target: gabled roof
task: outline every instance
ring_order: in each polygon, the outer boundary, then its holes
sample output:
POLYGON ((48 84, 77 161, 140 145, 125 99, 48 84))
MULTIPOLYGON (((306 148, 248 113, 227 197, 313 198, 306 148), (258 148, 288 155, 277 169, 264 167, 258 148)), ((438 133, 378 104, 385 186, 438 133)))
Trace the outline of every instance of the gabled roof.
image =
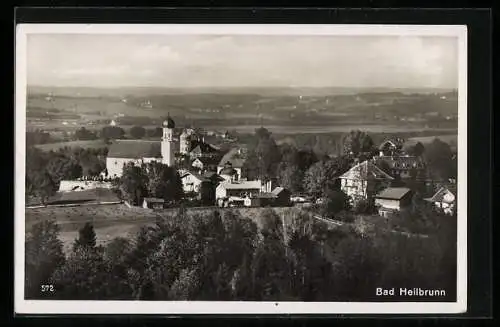
POLYGON ((456 188, 455 188, 452 186, 448 187, 442 187, 430 198, 426 198, 425 200, 432 202, 443 202, 445 194, 452 193, 456 198, 456 188))
POLYGON ((216 148, 209 144, 199 140, 191 140, 190 143, 189 150, 190 154, 191 152, 205 154, 212 153, 216 153, 218 150, 216 148))
POLYGON ((368 160, 363 162, 356 165, 346 172, 339 177, 343 179, 366 180, 393 180, 394 178, 389 175, 376 166, 375 164, 368 160))
POLYGON ((273 189, 271 193, 275 195, 276 196, 277 196, 282 192, 286 190, 282 187, 277 187, 273 189))
POLYGON ((259 181, 243 181, 241 182, 223 182, 219 184, 219 187, 223 187, 223 188, 227 189, 246 190, 244 189, 260 190, 261 188, 261 182, 259 181))
POLYGON ((408 188, 402 187, 390 187, 383 190, 378 194, 377 193, 376 198, 386 199, 390 199, 399 200, 411 192, 412 191, 408 188))
POLYGON ((220 167, 225 165, 228 161, 229 162, 231 163, 233 168, 242 168, 246 160, 246 158, 241 154, 239 154, 239 149, 237 148, 233 148, 225 154, 219 162, 218 166, 220 167))
POLYGON ((161 158, 161 142, 157 141, 139 140, 115 140, 111 145, 107 156, 111 158, 129 158, 138 159, 146 157, 149 158, 161 158))
POLYGON ((189 175, 190 175, 202 182, 207 180, 207 178, 206 178, 200 174, 190 171, 188 171, 183 174, 182 173, 181 179, 189 175))
POLYGON ((210 156, 211 157, 199 157, 194 160, 193 161, 193 162, 198 160, 199 161, 204 165, 214 165, 218 164, 219 160, 219 158, 210 156))

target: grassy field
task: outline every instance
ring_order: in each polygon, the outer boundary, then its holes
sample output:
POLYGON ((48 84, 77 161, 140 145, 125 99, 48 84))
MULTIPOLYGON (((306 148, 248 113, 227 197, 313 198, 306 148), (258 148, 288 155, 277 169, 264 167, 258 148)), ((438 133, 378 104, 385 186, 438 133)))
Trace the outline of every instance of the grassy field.
MULTIPOLYGON (((41 221, 54 219, 58 224, 60 228, 60 237, 66 250, 70 249, 73 241, 78 235, 78 230, 83 227, 86 222, 91 222, 95 228, 98 244, 105 244, 109 241, 117 237, 129 237, 135 233, 143 226, 154 224, 158 218, 167 218, 177 212, 177 209, 168 209, 161 212, 154 212, 148 209, 136 208, 130 208, 122 204, 116 205, 90 205, 71 207, 50 207, 30 209, 26 209, 25 214, 25 229, 28 233, 34 224, 41 221)), ((266 208, 233 208, 220 210, 232 210, 255 221, 260 228, 261 224, 259 219, 260 213, 266 208)), ((290 219, 292 216, 289 211, 294 209, 286 207, 281 208, 272 208, 281 216, 290 219)), ((192 213, 205 213, 214 209, 187 209, 192 213)))
POLYGON ((61 142, 45 144, 35 145, 35 147, 43 151, 54 151, 64 147, 68 147, 73 148, 77 147, 86 148, 103 148, 108 146, 101 138, 96 140, 91 140, 73 141, 61 142))
POLYGON ((440 139, 442 141, 447 143, 456 145, 458 136, 457 134, 451 134, 447 135, 437 135, 431 136, 413 137, 409 139, 414 141, 424 143, 422 144, 430 143, 436 138, 440 139))

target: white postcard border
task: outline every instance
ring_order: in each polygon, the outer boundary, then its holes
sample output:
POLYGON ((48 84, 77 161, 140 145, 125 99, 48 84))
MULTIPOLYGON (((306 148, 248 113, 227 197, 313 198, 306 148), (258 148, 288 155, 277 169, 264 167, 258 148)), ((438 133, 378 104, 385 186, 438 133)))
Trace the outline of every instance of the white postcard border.
POLYGON ((14 310, 16 314, 223 314, 445 314, 465 312, 467 307, 467 27, 460 25, 266 25, 249 24, 241 25, 213 24, 215 25, 153 24, 142 25, 128 24, 21 24, 16 26, 15 87, 15 224, 15 253, 14 310), (27 75, 26 66, 27 34, 119 34, 240 35, 306 35, 373 36, 377 35, 426 36, 457 36, 459 46, 458 123, 458 157, 457 246, 457 302, 452 302, 260 302, 182 301, 81 301, 25 300, 24 295, 25 274, 24 270, 25 216, 25 165, 26 95, 27 75))

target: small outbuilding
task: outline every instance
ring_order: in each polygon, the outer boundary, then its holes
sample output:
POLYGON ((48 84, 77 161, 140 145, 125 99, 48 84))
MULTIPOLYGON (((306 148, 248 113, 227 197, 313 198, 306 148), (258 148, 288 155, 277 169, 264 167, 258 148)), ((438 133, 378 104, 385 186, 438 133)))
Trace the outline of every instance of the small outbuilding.
POLYGON ((390 216, 392 213, 406 209, 411 203, 412 192, 409 188, 403 187, 390 187, 383 190, 375 196, 375 204, 379 209, 379 214, 385 217, 390 216))
POLYGON ((160 198, 155 198, 149 197, 143 199, 143 203, 142 207, 148 209, 163 209, 165 205, 165 200, 160 198))

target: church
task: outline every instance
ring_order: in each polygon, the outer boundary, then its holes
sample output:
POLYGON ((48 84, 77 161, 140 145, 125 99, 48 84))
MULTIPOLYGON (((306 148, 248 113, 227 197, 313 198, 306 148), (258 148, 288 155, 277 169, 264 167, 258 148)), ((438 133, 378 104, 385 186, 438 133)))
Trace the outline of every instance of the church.
POLYGON ((155 161, 160 162, 169 166, 175 166, 176 162, 176 157, 178 154, 196 157, 201 157, 217 152, 217 148, 205 143, 203 139, 199 138, 193 130, 185 128, 179 138, 176 138, 174 134, 176 125, 173 119, 169 115, 162 125, 163 133, 160 141, 152 140, 115 140, 109 149, 106 161, 106 170, 104 174, 106 178, 114 178, 121 177, 124 165, 131 162, 139 165, 143 163, 147 163, 155 161))

